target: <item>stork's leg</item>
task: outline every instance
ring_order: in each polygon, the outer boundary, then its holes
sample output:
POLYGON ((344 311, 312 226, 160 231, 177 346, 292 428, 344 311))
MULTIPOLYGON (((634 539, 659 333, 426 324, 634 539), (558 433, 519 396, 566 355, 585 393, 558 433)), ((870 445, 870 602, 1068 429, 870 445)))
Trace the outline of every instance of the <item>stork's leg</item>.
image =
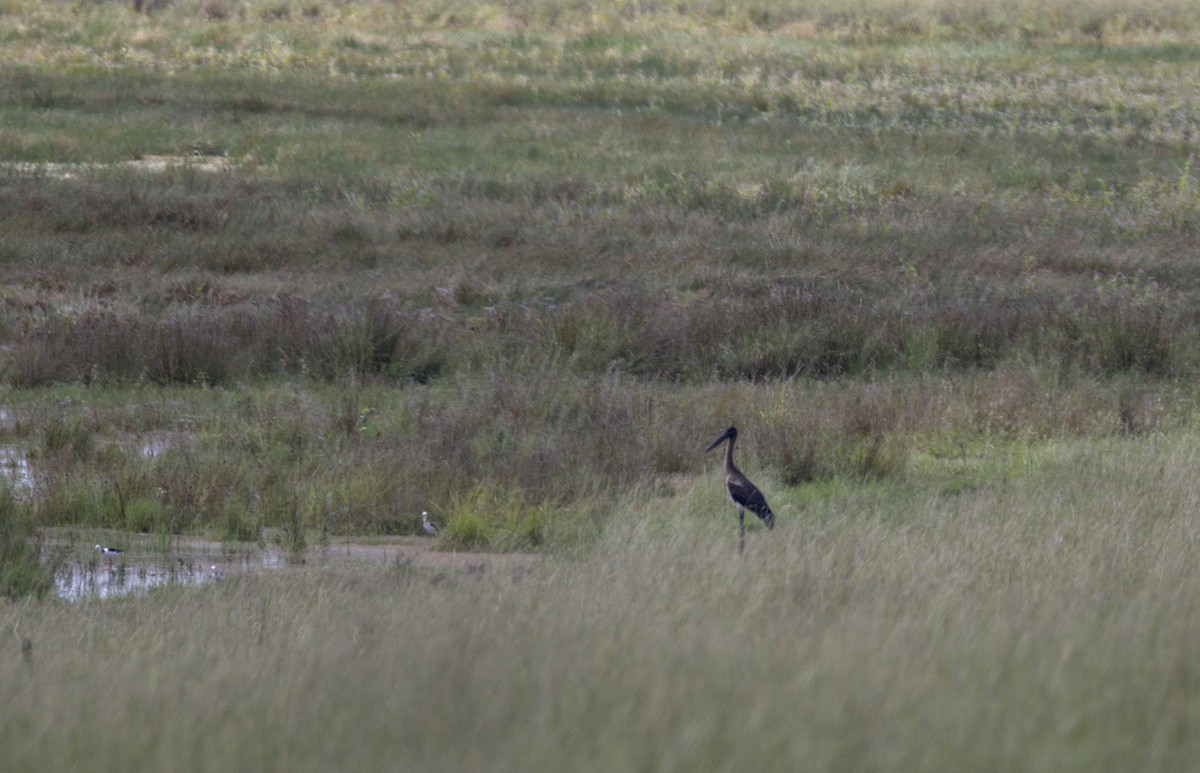
POLYGON ((744 551, 745 520, 744 517, 745 512, 744 508, 738 507, 739 521, 739 553, 744 551))

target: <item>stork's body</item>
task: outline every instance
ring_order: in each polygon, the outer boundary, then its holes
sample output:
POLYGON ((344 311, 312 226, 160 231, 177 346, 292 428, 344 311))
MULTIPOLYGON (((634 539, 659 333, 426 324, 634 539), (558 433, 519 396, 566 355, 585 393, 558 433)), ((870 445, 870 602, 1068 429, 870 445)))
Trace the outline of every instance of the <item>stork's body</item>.
POLYGON ((738 511, 739 521, 739 551, 744 550, 745 512, 749 510, 760 518, 769 529, 773 529, 774 515, 763 494, 735 465, 733 459, 734 448, 738 433, 736 427, 731 426, 707 448, 706 452, 727 441, 724 462, 727 490, 731 500, 738 511))

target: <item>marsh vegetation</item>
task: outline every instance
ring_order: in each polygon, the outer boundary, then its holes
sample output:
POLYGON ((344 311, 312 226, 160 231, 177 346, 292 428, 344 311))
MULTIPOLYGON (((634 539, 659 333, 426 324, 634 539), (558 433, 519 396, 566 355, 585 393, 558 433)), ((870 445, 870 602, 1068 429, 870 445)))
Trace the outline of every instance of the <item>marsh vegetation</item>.
POLYGON ((1200 14, 1191 3, 1069 2, 835 2, 518 3, 151 0, 136 3, 0 1, 0 470, 10 489, 0 501, 0 594, 0 645, 0 679, 13 690, 0 748, 18 768, 197 759, 200 726, 224 744, 198 767, 324 767, 343 759, 374 767, 403 750, 417 767, 781 768, 1190 768, 1194 611, 1192 466, 1200 357, 1200 169, 1200 14), (50 527, 255 542, 269 532, 296 555, 328 538, 420 535, 422 509, 436 516, 439 549, 540 550, 551 558, 530 575, 445 573, 402 564, 356 573, 313 570, 71 607, 47 601, 36 536, 50 527), (737 563, 733 519, 703 446, 730 422, 742 429, 742 466, 769 495, 781 528, 751 538, 737 563), (121 731, 181 684, 194 685, 198 718, 142 736, 121 731), (127 711, 80 716, 78 706, 112 693, 127 711), (55 744, 44 717, 70 715, 74 744, 55 744), (232 714, 215 694, 240 693, 232 714))
POLYGON ((1200 614, 1197 610, 1195 436, 1063 444, 978 487, 953 493, 894 481, 842 487, 806 504, 802 519, 751 532, 741 557, 718 480, 698 481, 682 496, 652 500, 632 496, 615 504, 603 535, 584 551, 557 554, 525 571, 452 569, 397 563, 363 569, 306 567, 113 601, 2 605, 0 748, 9 769, 143 766, 208 770, 463 769, 712 770, 803 766, 818 770, 1177 770, 1191 768, 1200 754, 1194 734, 1200 614))

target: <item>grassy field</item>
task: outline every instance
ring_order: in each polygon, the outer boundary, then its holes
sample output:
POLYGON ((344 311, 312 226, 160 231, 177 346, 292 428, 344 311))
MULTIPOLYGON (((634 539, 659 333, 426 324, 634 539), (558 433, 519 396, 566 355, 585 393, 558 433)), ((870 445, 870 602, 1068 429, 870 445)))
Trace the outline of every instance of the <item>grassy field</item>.
POLYGON ((209 3, 7 4, 0 109, 0 375, 9 388, 0 438, 30 452, 42 473, 37 521, 243 535, 292 519, 308 528, 348 533, 416 531, 420 509, 438 510, 465 542, 554 542, 550 522, 570 521, 567 543, 590 530, 615 494, 702 471, 698 448, 730 421, 742 425, 749 450, 789 486, 847 474, 871 477, 921 469, 924 452, 1066 436, 1082 438, 1178 428, 1190 413, 1200 364, 1200 274, 1191 258, 1200 209, 1200 178, 1194 166, 1200 21, 1186 3, 1137 12, 1132 6, 869 4, 858 10, 729 4, 598 8, 549 2, 506 6, 444 5, 209 3), (167 451, 149 460, 137 451, 140 436, 166 437, 167 451))
POLYGON ((1190 2, 831 2, 521 3, 144 0, 136 3, 0 0, 0 466, 13 490, 0 497, 0 662, 0 768, 298 768, 527 769, 1190 769, 1197 764, 1193 516, 1200 367, 1200 169, 1200 11, 1190 2), (331 536, 419 535, 422 509, 440 523, 439 548, 545 552, 532 575, 394 566, 353 571, 308 568, 121 601, 70 605, 48 600, 32 546, 47 527, 254 542, 280 533, 296 553, 331 536), (776 532, 753 531, 743 559, 709 443, 730 422, 742 429, 741 462, 779 514, 776 532))
POLYGON ((0 606, 1 758, 6 769, 527 770, 1190 770, 1200 761, 1194 729, 1200 707, 1200 574, 1196 567, 1196 435, 1062 444, 1032 456, 1027 472, 951 495, 934 487, 889 482, 834 491, 769 531, 753 529, 742 557, 716 481, 697 482, 686 495, 649 500, 633 495, 616 506, 603 536, 584 551, 560 553, 524 572, 420 569, 406 564, 355 570, 300 568, 196 589, 168 589, 144 598, 74 604, 30 602, 0 606))

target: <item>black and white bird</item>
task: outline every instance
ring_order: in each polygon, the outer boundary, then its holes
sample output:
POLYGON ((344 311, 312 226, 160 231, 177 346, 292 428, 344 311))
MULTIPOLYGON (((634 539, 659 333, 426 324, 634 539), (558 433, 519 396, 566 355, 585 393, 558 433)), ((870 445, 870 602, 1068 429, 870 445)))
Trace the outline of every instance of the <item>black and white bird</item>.
POLYGON ((114 558, 121 555, 124 551, 120 549, 107 547, 97 544, 95 548, 106 560, 107 558, 109 568, 112 569, 112 562, 114 558))
POLYGON ((431 536, 436 536, 437 530, 429 520, 429 515, 427 511, 422 511, 423 525, 425 532, 431 536))
POLYGON ((735 465, 733 459, 734 448, 738 435, 736 427, 730 426, 704 451, 707 453, 722 443, 727 442, 724 461, 726 484, 729 496, 738 512, 739 522, 739 551, 744 550, 745 520, 745 511, 749 510, 760 518, 766 525, 768 529, 773 529, 774 515, 763 494, 735 465))

